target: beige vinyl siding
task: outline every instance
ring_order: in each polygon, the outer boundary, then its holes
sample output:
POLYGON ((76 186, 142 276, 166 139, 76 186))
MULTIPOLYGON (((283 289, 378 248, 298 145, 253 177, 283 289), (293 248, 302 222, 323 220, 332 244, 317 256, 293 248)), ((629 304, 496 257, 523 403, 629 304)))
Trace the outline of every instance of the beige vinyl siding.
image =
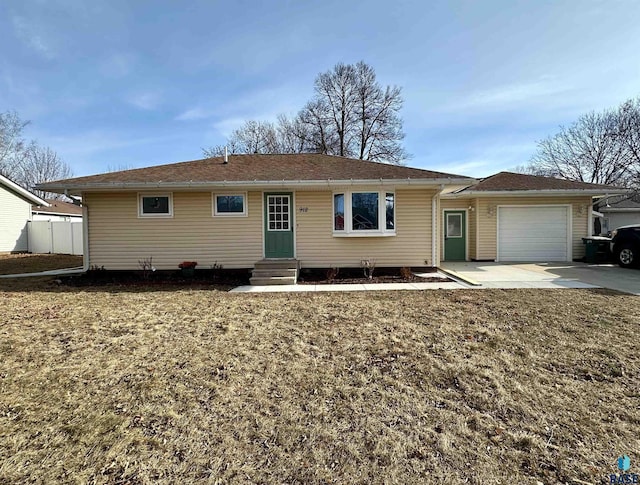
POLYGON ((4 185, 0 185, 0 252, 28 251, 28 246, 27 221, 31 219, 31 203, 9 190, 4 185))
POLYGON ((181 261, 197 261, 200 268, 206 269, 216 262, 227 268, 248 268, 262 258, 262 192, 248 192, 248 217, 212 217, 212 192, 173 192, 173 217, 138 217, 138 193, 96 193, 84 194, 84 199, 88 207, 89 255, 90 265, 104 266, 108 270, 124 270, 139 269, 138 261, 149 257, 153 257, 153 265, 158 269, 176 269, 181 261))
POLYGON ((572 223, 572 259, 577 259, 584 256, 584 246, 582 240, 588 233, 589 216, 591 212, 591 197, 495 197, 493 198, 478 198, 476 211, 478 215, 477 237, 478 241, 478 251, 475 259, 482 260, 495 260, 497 256, 497 206, 511 205, 515 206, 522 205, 532 206, 537 205, 571 205, 572 223), (488 214, 490 207, 493 214, 488 214))
POLYGON ((295 192, 295 203, 297 208, 307 208, 307 212, 296 210, 296 236, 297 258, 303 267, 358 267, 362 259, 374 258, 377 266, 432 266, 431 200, 435 192, 426 190, 395 190, 396 217, 396 236, 374 237, 333 237, 333 191, 295 192))
POLYGON ((444 236, 444 211, 451 209, 467 210, 466 214, 467 224, 467 253, 468 259, 474 259, 476 252, 476 215, 475 211, 470 209, 475 207, 475 201, 468 199, 441 199, 440 204, 438 233, 440 237, 440 256, 441 260, 444 260, 444 247, 442 239, 444 236))

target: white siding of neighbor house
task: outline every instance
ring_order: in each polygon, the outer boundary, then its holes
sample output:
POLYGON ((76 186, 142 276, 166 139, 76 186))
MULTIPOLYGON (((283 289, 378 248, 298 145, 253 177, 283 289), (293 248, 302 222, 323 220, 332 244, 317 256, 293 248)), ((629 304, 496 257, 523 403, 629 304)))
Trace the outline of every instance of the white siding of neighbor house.
MULTIPOLYGON (((173 192, 173 218, 152 217, 139 218, 137 193, 83 193, 88 212, 89 263, 110 270, 130 270, 139 268, 139 261, 152 256, 156 269, 176 269, 179 263, 186 260, 198 261, 198 268, 209 268, 215 261, 227 268, 250 268, 263 257, 263 208, 261 191, 248 192, 248 217, 212 217, 212 192, 173 192)), ((378 266, 423 266, 432 264, 431 201, 434 191, 421 190, 396 190, 396 219, 397 235, 384 237, 336 237, 332 236, 333 206, 333 191, 295 191, 294 196, 294 216, 296 245, 296 256, 303 267, 359 266, 362 259, 375 259, 378 266)))
POLYGON ((617 228, 623 226, 627 225, 640 224, 640 208, 636 211, 620 212, 603 212, 606 223, 605 231, 612 231, 617 228))
POLYGON ((0 185, 0 252, 27 251, 28 247, 27 222, 31 217, 31 202, 27 201, 2 185, 0 185))
MULTIPOLYGON (((477 245, 476 260, 495 260, 497 256, 497 207, 508 205, 518 206, 523 205, 531 206, 554 205, 571 205, 572 225, 572 259, 577 259, 584 256, 584 246, 581 238, 588 236, 588 227, 591 211, 591 197, 579 196, 575 197, 502 197, 478 198, 476 208, 478 225, 476 229, 477 245), (491 207, 491 214, 488 213, 491 207)), ((539 210, 545 210, 541 206, 539 210)))

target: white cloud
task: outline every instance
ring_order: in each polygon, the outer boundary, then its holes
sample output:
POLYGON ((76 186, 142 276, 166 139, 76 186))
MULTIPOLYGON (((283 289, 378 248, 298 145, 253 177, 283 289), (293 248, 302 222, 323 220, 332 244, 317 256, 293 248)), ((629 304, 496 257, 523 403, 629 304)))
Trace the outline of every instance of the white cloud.
POLYGON ((133 69, 135 60, 134 55, 127 53, 115 53, 100 62, 99 68, 101 73, 106 76, 117 79, 125 77, 131 73, 133 69))
POLYGON ((506 85, 501 86, 486 90, 473 92, 469 95, 442 107, 439 111, 448 112, 454 112, 477 109, 478 110, 499 110, 510 109, 539 102, 541 98, 546 98, 569 91, 570 88, 549 78, 542 78, 537 81, 506 85))
POLYGON ((212 127, 215 133, 223 136, 226 138, 230 137, 231 133, 236 129, 240 127, 247 119, 238 117, 233 117, 220 120, 214 123, 212 127))
POLYGON ((53 45, 50 39, 45 39, 42 33, 42 29, 21 16, 13 15, 12 20, 13 26, 17 36, 21 40, 30 47, 44 57, 49 60, 56 58, 57 54, 53 45))
POLYGON ((147 92, 143 93, 138 93, 131 96, 127 99, 127 102, 136 107, 143 110, 147 110, 147 111, 156 109, 160 104, 162 100, 161 94, 158 92, 147 92))
POLYGON ((213 111, 205 109, 204 107, 199 106, 187 110, 176 116, 175 120, 182 121, 190 121, 206 119, 211 117, 215 114, 213 111))

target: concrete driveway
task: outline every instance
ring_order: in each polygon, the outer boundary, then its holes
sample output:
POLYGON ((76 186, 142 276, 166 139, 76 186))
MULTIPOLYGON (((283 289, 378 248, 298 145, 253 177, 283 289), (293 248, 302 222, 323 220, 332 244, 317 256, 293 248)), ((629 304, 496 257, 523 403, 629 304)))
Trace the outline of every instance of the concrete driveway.
POLYGON ((451 271, 453 275, 457 275, 466 280, 477 283, 479 287, 492 288, 595 288, 599 287, 612 289, 640 296, 640 269, 624 269, 612 264, 558 263, 492 263, 470 262, 445 262, 440 266, 446 271, 451 271))

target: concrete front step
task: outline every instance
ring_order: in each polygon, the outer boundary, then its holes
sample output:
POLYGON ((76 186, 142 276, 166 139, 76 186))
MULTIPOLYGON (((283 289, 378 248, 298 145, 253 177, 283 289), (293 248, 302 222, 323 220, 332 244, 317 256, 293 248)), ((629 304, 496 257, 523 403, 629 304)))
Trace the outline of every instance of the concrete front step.
POLYGON ((275 277, 250 277, 250 284, 255 286, 274 285, 292 285, 296 284, 296 277, 292 277, 288 276, 284 277, 277 276, 275 277))
POLYGON ((296 278, 297 274, 297 269, 289 269, 283 268, 281 269, 278 268, 274 269, 254 269, 251 276, 256 277, 266 278, 271 277, 291 277, 296 278))
POLYGON ((272 260, 268 260, 264 259, 255 263, 254 268, 257 269, 298 269, 298 261, 294 259, 272 260))
POLYGON ((298 269, 298 261, 294 259, 276 260, 269 260, 265 259, 257 262, 254 266, 250 280, 251 285, 289 285, 296 284, 298 269))

